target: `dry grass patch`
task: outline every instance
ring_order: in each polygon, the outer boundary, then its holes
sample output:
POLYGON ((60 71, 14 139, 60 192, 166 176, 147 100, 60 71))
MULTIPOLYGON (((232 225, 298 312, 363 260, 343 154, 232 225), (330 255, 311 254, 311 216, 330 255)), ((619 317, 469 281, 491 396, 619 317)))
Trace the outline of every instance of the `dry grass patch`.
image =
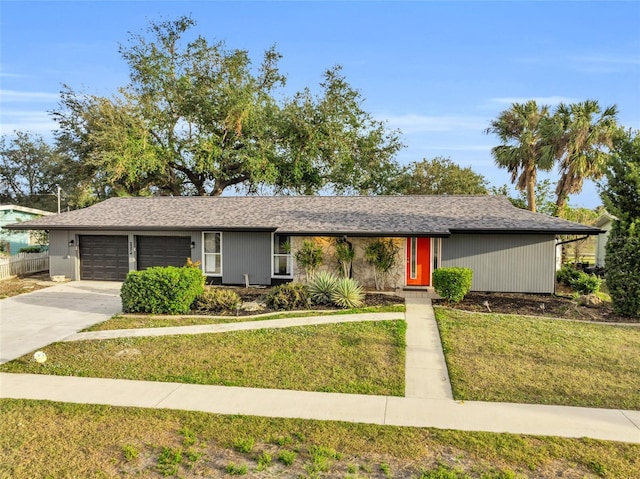
POLYGON ((638 372, 640 368, 640 329, 632 326, 613 326, 507 315, 471 313, 437 307, 436 314, 454 394, 457 399, 629 409, 640 409, 640 390, 638 386, 638 372))
POLYGON ((0 401, 0 449, 4 458, 0 463, 0 477, 18 479, 41 477, 69 478, 88 477, 114 478, 129 477, 161 478, 174 471, 173 475, 187 479, 198 477, 224 477, 229 465, 246 466, 249 478, 329 477, 334 478, 359 477, 382 479, 386 477, 467 479, 544 478, 640 478, 640 445, 581 439, 568 439, 344 423, 340 422, 216 415, 196 412, 157 410, 5 399, 0 401), (248 452, 237 445, 249 443, 253 444, 248 452), (293 459, 291 464, 284 464, 278 457, 293 459))
POLYGON ((92 377, 98 377, 268 388, 403 396, 404 392, 405 321, 391 321, 348 323, 210 334, 134 338, 56 343, 44 348, 49 360, 43 365, 35 363, 29 354, 0 366, 1 371, 92 377))
POLYGON ((170 316, 148 315, 133 315, 121 314, 101 323, 92 326, 82 331, 96 331, 122 329, 132 329, 166 327, 217 324, 256 321, 279 319, 293 317, 306 317, 324 315, 328 316, 333 315, 390 312, 406 312, 405 304, 376 306, 354 309, 334 311, 329 310, 323 311, 274 313, 262 315, 246 316, 170 316))
POLYGON ((46 285, 41 283, 48 279, 42 275, 33 275, 35 276, 21 277, 16 277, 0 280, 0 299, 11 297, 43 289, 54 284, 54 283, 46 285))

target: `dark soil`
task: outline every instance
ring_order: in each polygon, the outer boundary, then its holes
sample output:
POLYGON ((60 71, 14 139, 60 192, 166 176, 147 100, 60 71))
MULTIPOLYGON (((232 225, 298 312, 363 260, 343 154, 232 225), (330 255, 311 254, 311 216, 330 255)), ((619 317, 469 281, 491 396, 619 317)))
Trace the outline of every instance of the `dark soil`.
MULTIPOLYGON (((240 296, 243 303, 253 302, 260 303, 264 308, 259 311, 249 311, 241 310, 237 311, 237 315, 241 316, 252 315, 258 313, 269 313, 284 312, 281 310, 274 310, 269 308, 264 305, 265 297, 269 292, 271 288, 258 288, 252 287, 248 288, 240 287, 214 286, 217 288, 228 288, 233 290, 240 296)), ((392 294, 372 293, 366 293, 364 299, 364 303, 363 307, 384 306, 398 304, 404 304, 404 298, 399 297, 392 294)), ((338 309, 334 306, 320 305, 314 305, 308 309, 319 310, 333 310, 338 309)), ((199 312, 195 314, 209 314, 205 312, 199 312)))
MULTIPOLYGON (((633 318, 619 315, 614 312, 609 302, 595 307, 589 307, 581 305, 569 295, 559 293, 555 295, 518 294, 514 293, 492 293, 470 292, 461 303, 448 305, 452 308, 469 311, 487 312, 491 311, 497 313, 555 317, 559 318, 601 322, 640 323, 640 318, 633 318)), ((445 304, 445 300, 433 300, 434 304, 445 304)))

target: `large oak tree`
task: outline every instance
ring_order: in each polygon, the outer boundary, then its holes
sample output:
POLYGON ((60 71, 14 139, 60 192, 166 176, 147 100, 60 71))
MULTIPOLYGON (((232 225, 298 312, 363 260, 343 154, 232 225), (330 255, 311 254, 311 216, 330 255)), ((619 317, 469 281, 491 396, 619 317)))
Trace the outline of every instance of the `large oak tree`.
POLYGON ((286 79, 277 66, 281 56, 273 47, 265 52, 257 69, 252 64, 247 51, 229 49, 221 42, 211 44, 201 35, 187 42, 194 20, 183 17, 173 21, 151 23, 147 34, 133 34, 120 51, 130 70, 130 83, 112 98, 81 94, 67 87, 63 92, 61 103, 54 116, 60 124, 59 138, 72 148, 80 162, 114 186, 114 190, 129 194, 220 195, 230 187, 249 194, 265 188, 274 193, 313 194, 321 190, 342 193, 375 194, 388 191, 387 182, 400 170, 394 158, 401 145, 398 131, 390 131, 363 109, 362 95, 349 85, 338 66, 326 71, 317 92, 308 88, 286 98, 283 92, 286 79))

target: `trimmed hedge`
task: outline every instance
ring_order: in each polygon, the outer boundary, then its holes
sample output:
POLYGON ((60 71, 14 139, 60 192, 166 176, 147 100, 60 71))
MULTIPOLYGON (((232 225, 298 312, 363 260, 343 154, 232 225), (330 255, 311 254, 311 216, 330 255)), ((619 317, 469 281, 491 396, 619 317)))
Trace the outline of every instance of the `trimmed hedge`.
POLYGON ((470 268, 453 267, 448 268, 439 268, 433 271, 432 277, 434 289, 438 295, 450 302, 456 303, 462 300, 471 289, 473 272, 470 268))
POLYGON ((129 272, 124 282, 120 292, 124 313, 182 314, 189 313, 192 304, 197 297, 203 293, 205 279, 200 269, 189 267, 153 267, 145 270, 129 272))

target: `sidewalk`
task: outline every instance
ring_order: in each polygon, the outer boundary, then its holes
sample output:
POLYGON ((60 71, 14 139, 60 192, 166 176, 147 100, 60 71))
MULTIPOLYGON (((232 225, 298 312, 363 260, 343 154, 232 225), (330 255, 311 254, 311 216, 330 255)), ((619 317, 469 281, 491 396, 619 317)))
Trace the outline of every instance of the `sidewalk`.
MULTIPOLYGON (((568 437, 579 437, 640 443, 640 411, 631 411, 555 406, 478 402, 458 402, 453 400, 433 310, 429 299, 407 298, 406 397, 395 397, 232 387, 92 378, 0 373, 0 397, 32 399, 151 408, 162 408, 208 412, 222 414, 236 414, 291 418, 332 420, 391 425, 568 437)), ((162 329, 169 334, 194 334, 210 332, 216 327, 221 331, 229 327, 242 328, 288 327, 299 324, 316 324, 320 321, 366 320, 364 315, 356 318, 344 316, 297 318, 242 323, 147 330, 126 330, 130 336, 152 331, 155 336, 162 329)), ((89 339, 88 335, 107 334, 123 335, 121 330, 75 334, 66 340, 89 339)), ((365 316, 371 320, 399 318, 398 313, 380 313, 365 316)))

